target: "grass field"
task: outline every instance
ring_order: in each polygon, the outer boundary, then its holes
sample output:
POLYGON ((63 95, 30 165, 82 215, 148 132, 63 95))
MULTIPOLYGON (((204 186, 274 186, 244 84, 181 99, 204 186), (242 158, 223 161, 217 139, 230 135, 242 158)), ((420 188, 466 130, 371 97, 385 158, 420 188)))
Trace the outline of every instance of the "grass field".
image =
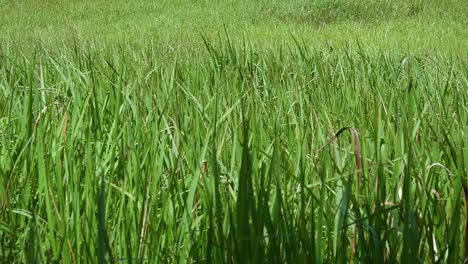
POLYGON ((351 263, 466 263, 468 254, 468 30, 468 6, 462 1, 281 1, 139 1, 0 1, 0 263, 351 263))
POLYGON ((368 48, 390 50, 400 49, 405 51, 426 52, 441 51, 462 52, 466 53, 468 46, 468 17, 468 7, 465 0, 413 0, 409 1, 367 0, 257 0, 253 1, 241 0, 161 0, 157 1, 91 0, 68 1, 62 0, 35 1, 31 0, 0 0, 0 40, 14 41, 16 45, 24 46, 41 42, 52 45, 78 39, 82 41, 96 41, 100 43, 132 43, 151 42, 158 46, 190 50, 204 48, 199 34, 204 30, 208 36, 213 37, 226 26, 235 43, 240 43, 242 37, 247 36, 250 42, 266 47, 275 46, 283 42, 291 42, 291 34, 314 46, 328 44, 341 45, 358 40, 367 44, 368 48))

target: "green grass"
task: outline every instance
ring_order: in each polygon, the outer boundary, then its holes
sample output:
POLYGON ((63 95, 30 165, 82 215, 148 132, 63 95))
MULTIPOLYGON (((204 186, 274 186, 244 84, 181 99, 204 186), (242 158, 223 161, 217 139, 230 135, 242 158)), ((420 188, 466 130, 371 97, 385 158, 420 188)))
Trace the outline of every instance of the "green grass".
POLYGON ((417 263, 463 263, 468 258, 468 54, 467 5, 461 0, 434 1, 353 1, 349 0, 293 1, 138 1, 0 1, 0 200, 0 263, 226 263, 417 263))
POLYGON ((152 42, 165 48, 183 50, 204 49, 199 37, 202 29, 212 38, 226 25, 236 43, 245 35, 254 43, 267 47, 276 46, 283 42, 290 42, 292 34, 315 46, 321 46, 325 43, 330 43, 334 46, 343 45, 350 41, 359 40, 377 49, 428 52, 435 50, 466 54, 468 47, 467 16, 468 6, 464 0, 447 0, 442 2, 435 0, 390 1, 386 0, 365 0, 361 1, 349 0, 294 0, 290 1, 268 0, 224 0, 220 1, 198 0, 125 1, 121 0, 73 1, 73 2, 58 0, 35 1, 31 0, 15 1, 0 0, 0 40, 10 41, 19 46, 29 46, 40 41, 50 45, 75 40, 87 41, 92 40, 104 43, 131 43, 152 42))
POLYGON ((139 49, 78 47, 55 50, 40 49, 28 56, 11 49, 2 49, 0 59, 0 170, 1 177, 0 258, 3 262, 50 261, 73 262, 117 261, 132 262, 299 262, 396 261, 459 262, 466 257, 466 179, 468 164, 467 120, 468 78, 466 61, 442 55, 405 57, 389 53, 369 56, 364 49, 316 50, 299 45, 259 51, 247 44, 239 48, 223 38, 219 42, 207 39, 205 55, 189 60, 159 60, 159 54, 148 47, 139 49))

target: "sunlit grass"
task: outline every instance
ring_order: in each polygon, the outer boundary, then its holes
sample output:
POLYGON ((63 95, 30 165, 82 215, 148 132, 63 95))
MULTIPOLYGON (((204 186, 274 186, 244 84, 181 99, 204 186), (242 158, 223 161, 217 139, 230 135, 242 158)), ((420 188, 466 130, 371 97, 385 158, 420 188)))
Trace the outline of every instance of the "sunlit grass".
POLYGON ((405 56, 397 54, 369 52, 362 45, 346 48, 310 49, 301 44, 268 50, 255 48, 247 42, 237 46, 226 37, 215 40, 204 37, 205 51, 192 58, 164 56, 150 46, 130 47, 72 45, 58 49, 39 48, 29 54, 5 47, 0 51, 0 254, 0 262, 40 261, 46 263, 56 260, 66 263, 108 261, 129 262, 291 262, 403 262, 418 261, 456 263, 466 258, 466 178, 468 166, 467 129, 468 68, 464 57, 449 57, 442 54, 405 56))
POLYGON ((40 42, 53 46, 75 40, 83 41, 96 41, 104 44, 131 43, 152 42, 159 46, 168 46, 175 49, 203 50, 203 44, 198 36, 202 30, 212 38, 226 25, 234 42, 239 42, 245 34, 254 43, 268 48, 277 47, 284 42, 291 44, 291 34, 304 40, 308 45, 320 47, 329 42, 335 47, 344 45, 350 41, 359 40, 377 49, 388 51, 401 50, 422 53, 436 51, 458 54, 465 53, 468 48, 468 20, 466 15, 468 8, 465 0, 447 0, 443 1, 431 0, 390 1, 386 0, 300 0, 282 1, 260 0, 251 1, 241 0, 225 0, 217 1, 205 0, 189 1, 185 0, 133 1, 115 0, 111 1, 101 0, 92 1, 80 0, 75 1, 45 0, 39 2, 32 0, 12 1, 0 0, 0 39, 2 43, 11 42, 16 46, 26 47, 33 46, 40 42))

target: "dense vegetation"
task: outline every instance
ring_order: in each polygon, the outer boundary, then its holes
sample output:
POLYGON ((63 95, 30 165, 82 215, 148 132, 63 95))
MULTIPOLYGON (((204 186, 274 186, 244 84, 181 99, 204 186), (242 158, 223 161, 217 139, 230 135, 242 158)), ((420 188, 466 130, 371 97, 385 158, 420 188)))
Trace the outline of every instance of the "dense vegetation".
POLYGON ((193 1, 177 7, 169 1, 128 3, 119 1, 40 2, 0 0, 0 125, 0 263, 107 263, 184 263, 189 262, 234 263, 393 263, 398 262, 463 263, 468 257, 468 54, 463 1, 324 1, 193 1), (166 12, 166 29, 157 32, 134 16, 143 13, 145 17, 166 12), (200 30, 185 27, 190 19, 200 22, 200 30), (106 8, 108 13, 90 11, 106 8), (213 12, 212 20, 202 20, 213 12))
POLYGON ((346 259, 369 260, 425 259, 455 263, 467 253, 463 190, 468 166, 467 143, 467 64, 442 57, 404 57, 388 54, 371 57, 358 50, 316 51, 298 47, 259 53, 250 48, 236 49, 227 42, 216 47, 207 42, 208 55, 197 60, 161 63, 150 49, 134 52, 127 50, 62 49, 59 53, 43 52, 28 56, 5 50, 1 58, 0 137, 2 193, 1 242, 3 260, 37 258, 46 263, 57 258, 67 262, 100 258, 154 260, 166 262, 201 261, 291 261, 346 259))
POLYGON ((400 50, 421 52, 445 51, 466 53, 468 46, 468 6, 465 0, 286 0, 162 0, 155 1, 147 0, 134 1, 122 0, 79 0, 75 1, 53 0, 0 0, 0 40, 13 41, 14 45, 21 46, 35 45, 39 42, 54 46, 58 43, 80 40, 104 43, 141 43, 143 39, 145 45, 150 42, 166 51, 174 50, 178 52, 204 49, 200 36, 201 31, 213 38, 226 26, 234 42, 239 42, 245 36, 255 45, 265 47, 277 46, 284 42, 292 43, 291 34, 304 41, 309 45, 323 46, 328 43, 336 46, 359 40, 370 49, 400 50))

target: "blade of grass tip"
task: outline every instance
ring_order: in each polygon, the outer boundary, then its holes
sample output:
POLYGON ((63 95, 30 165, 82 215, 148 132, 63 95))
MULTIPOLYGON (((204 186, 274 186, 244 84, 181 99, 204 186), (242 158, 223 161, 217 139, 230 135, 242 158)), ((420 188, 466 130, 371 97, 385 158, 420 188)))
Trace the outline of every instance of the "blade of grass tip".
POLYGON ((214 70, 216 70, 218 67, 220 55, 219 55, 217 50, 212 45, 208 36, 204 30, 202 30, 202 32, 201 37, 207 51, 211 59, 212 65, 214 70))
POLYGON ((317 154, 323 151, 324 148, 336 140, 341 134, 347 130, 349 130, 351 134, 353 142, 355 159, 356 171, 357 188, 358 194, 360 191, 360 182, 362 175, 362 162, 361 151, 359 135, 358 130, 352 127, 343 127, 337 132, 320 148, 316 151, 317 154))
MULTIPOLYGON (((360 141, 359 134, 357 129, 352 127, 343 127, 337 132, 316 152, 320 153, 327 146, 336 140, 341 134, 347 130, 349 130, 351 135, 354 149, 355 163, 356 169, 354 174, 355 174, 357 189, 357 194, 359 198, 360 192, 360 183, 362 175, 362 161, 360 141)), ((351 191, 351 189, 348 190, 348 185, 352 182, 350 178, 346 183, 345 191, 343 194, 342 202, 340 204, 340 212, 337 216, 337 224, 335 227, 337 232, 343 232, 342 229, 346 226, 345 219, 347 216, 348 205, 350 200, 350 193, 346 193, 351 191), (346 210, 345 214, 342 210, 346 210)), ((353 238, 351 246, 352 253, 354 254, 355 250, 356 241, 357 237, 360 232, 359 225, 356 225, 356 229, 353 238)), ((339 260, 342 256, 342 252, 344 248, 336 246, 336 253, 339 260)), ((346 241, 336 233, 335 241, 340 242, 346 241)), ((358 206, 359 204, 359 199, 356 199, 358 206)), ((356 210, 360 210, 357 207, 356 210)))
POLYGON ((237 60, 237 51, 235 47, 233 45, 232 40, 228 32, 228 30, 226 24, 223 25, 223 26, 226 39, 225 41, 226 43, 227 54, 229 59, 229 63, 231 63, 234 65, 236 65, 238 61, 237 60))
POLYGON ((296 46, 296 48, 299 52, 300 56, 303 61, 305 61, 307 57, 306 56, 306 50, 305 45, 302 45, 294 34, 290 33, 291 36, 296 46))

